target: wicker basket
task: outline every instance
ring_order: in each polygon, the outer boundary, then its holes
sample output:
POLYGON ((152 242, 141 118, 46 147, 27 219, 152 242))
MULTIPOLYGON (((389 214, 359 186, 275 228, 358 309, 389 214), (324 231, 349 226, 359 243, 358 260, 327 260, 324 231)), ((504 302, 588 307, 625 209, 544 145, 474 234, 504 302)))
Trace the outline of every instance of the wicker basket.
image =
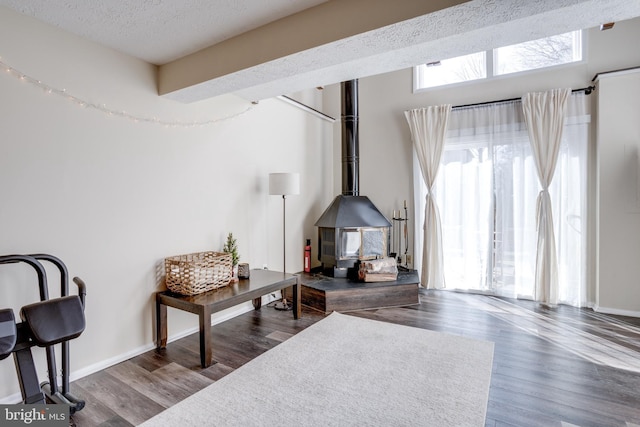
POLYGON ((165 258, 166 286, 170 291, 184 295, 194 295, 205 292, 225 286, 229 284, 232 277, 232 255, 229 253, 213 252, 199 252, 165 258))

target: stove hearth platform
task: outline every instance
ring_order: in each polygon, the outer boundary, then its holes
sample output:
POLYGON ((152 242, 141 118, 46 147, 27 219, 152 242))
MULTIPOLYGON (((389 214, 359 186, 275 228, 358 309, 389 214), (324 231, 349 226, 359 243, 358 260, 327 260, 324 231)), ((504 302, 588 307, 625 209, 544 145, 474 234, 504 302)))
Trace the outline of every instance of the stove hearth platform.
POLYGON ((301 300, 302 304, 324 313, 329 313, 334 311, 343 312, 390 307, 414 305, 419 303, 419 280, 417 270, 399 271, 397 281, 363 283, 344 278, 337 278, 316 274, 300 273, 301 293, 301 300))

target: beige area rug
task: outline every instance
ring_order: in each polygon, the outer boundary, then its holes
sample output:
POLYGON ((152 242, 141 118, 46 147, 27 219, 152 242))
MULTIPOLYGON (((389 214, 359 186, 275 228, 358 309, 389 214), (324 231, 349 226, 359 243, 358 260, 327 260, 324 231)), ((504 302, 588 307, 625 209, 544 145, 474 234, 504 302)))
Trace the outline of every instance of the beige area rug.
POLYGON ((306 426, 484 426, 490 384, 493 354, 493 343, 447 334, 333 313, 214 383, 142 424, 146 427, 161 426, 276 426, 283 425, 306 426))

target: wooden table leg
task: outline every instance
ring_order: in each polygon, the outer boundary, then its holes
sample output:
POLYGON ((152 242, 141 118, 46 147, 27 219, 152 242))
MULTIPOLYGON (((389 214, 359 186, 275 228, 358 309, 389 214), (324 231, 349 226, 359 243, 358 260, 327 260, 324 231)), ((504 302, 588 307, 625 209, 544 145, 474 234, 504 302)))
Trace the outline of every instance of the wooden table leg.
POLYGON ((212 363, 211 332, 211 310, 204 306, 202 310, 199 314, 200 332, 200 350, 201 366, 204 368, 209 367, 212 363))
POLYGON ((293 296, 293 311, 294 319, 297 319, 301 317, 301 286, 299 278, 296 278, 296 283, 292 286, 293 296))
POLYGON ((156 340, 157 348, 161 349, 166 348, 167 340, 167 306, 160 303, 158 296, 156 299, 156 340))
POLYGON ((258 297, 258 298, 253 299, 253 305, 255 310, 259 310, 261 307, 262 297, 258 297))

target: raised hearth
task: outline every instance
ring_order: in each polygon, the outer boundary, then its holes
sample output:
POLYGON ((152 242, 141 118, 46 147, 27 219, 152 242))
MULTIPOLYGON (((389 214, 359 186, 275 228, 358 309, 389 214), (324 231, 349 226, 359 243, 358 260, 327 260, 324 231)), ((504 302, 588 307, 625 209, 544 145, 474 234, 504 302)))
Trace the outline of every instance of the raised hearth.
POLYGON ((419 304, 419 295, 418 291, 419 281, 417 271, 411 270, 409 271, 399 271, 397 281, 367 283, 357 282, 344 278, 329 277, 319 274, 312 274, 304 273, 300 275, 301 291, 301 298, 302 304, 319 311, 326 313, 334 311, 342 312, 389 307, 419 304))

